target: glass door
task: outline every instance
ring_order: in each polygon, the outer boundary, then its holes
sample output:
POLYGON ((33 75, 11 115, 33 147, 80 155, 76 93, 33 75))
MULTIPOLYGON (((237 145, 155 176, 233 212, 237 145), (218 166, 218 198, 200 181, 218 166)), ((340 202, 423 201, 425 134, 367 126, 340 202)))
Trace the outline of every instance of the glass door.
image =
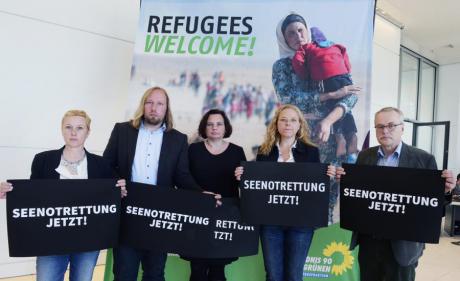
POLYGON ((407 129, 412 128, 412 134, 410 138, 412 145, 419 148, 424 150, 434 155, 438 165, 438 169, 447 169, 448 163, 448 153, 449 141, 450 125, 450 121, 426 122, 420 122, 415 120, 409 119, 405 119, 405 126, 407 129))

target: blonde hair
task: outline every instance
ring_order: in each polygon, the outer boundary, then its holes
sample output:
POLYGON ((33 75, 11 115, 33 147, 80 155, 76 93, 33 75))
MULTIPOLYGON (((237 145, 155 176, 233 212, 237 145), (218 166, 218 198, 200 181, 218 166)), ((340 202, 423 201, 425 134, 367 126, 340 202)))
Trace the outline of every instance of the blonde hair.
POLYGON ((259 153, 264 155, 268 155, 273 148, 275 144, 279 141, 281 137, 278 131, 277 125, 281 112, 286 109, 290 109, 294 110, 297 114, 299 119, 300 127, 296 134, 296 139, 301 141, 307 145, 316 146, 310 139, 310 132, 308 124, 307 124, 303 115, 298 107, 294 105, 289 104, 285 104, 278 108, 273 118, 267 128, 267 129, 264 141, 259 149, 259 153))
POLYGON ((378 114, 385 112, 396 112, 399 116, 401 124, 402 123, 404 123, 404 116, 403 112, 399 109, 394 107, 384 107, 376 112, 374 116, 374 120, 375 120, 378 114))
POLYGON ((166 90, 160 87, 153 87, 146 90, 142 97, 138 107, 135 112, 134 116, 132 120, 130 120, 131 125, 137 129, 139 129, 140 126, 144 116, 144 106, 147 99, 151 93, 158 90, 163 92, 166 98, 167 107, 166 110, 165 117, 163 122, 165 123, 166 127, 166 131, 172 130, 173 126, 173 119, 172 114, 170 108, 170 100, 166 90))
POLYGON ((68 110, 64 115, 62 118, 61 122, 61 126, 65 125, 64 124, 64 119, 67 117, 72 117, 76 116, 79 117, 83 117, 85 120, 86 125, 88 130, 90 130, 91 120, 91 119, 87 113, 85 111, 81 110, 68 110))

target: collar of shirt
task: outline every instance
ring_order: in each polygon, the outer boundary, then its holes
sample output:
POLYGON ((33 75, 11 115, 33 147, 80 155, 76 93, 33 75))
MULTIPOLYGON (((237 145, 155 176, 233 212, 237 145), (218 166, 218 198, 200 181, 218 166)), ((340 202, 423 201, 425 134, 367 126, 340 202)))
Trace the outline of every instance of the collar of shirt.
MULTIPOLYGON (((296 148, 297 142, 297 140, 295 140, 295 141, 291 146, 291 151, 292 149, 292 148, 296 148)), ((279 147, 280 144, 278 140, 276 143, 276 145, 277 147, 280 152, 280 145, 279 147)))
POLYGON ((400 143, 392 154, 387 157, 385 157, 385 155, 381 146, 379 148, 377 153, 378 155, 378 163, 376 163, 380 166, 386 166, 397 167, 399 164, 399 158, 401 153, 402 143, 401 141, 400 143))
POLYGON ((157 129, 153 131, 148 130, 145 126, 144 123, 144 121, 142 121, 139 128, 139 131, 146 131, 152 133, 159 133, 159 132, 163 133, 166 129, 166 124, 164 123, 157 129))
POLYGON ((297 139, 291 146, 291 148, 289 152, 289 158, 286 160, 283 159, 280 146, 279 145, 279 140, 276 144, 276 145, 278 149, 279 155, 277 163, 278 162, 295 162, 292 151, 294 147, 295 149, 297 144, 297 139))

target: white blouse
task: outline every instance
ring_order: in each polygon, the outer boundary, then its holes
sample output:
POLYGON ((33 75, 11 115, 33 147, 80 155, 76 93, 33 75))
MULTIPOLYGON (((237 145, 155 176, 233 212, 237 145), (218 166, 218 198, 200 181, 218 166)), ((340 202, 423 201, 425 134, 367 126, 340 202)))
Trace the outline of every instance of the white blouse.
POLYGON ((59 166, 54 170, 60 175, 60 179, 88 179, 87 159, 86 155, 81 161, 81 162, 77 164, 77 170, 76 168, 77 173, 76 175, 72 174, 66 166, 64 162, 65 161, 62 157, 59 166))
POLYGON ((279 156, 277 162, 295 163, 295 160, 293 156, 292 149, 296 147, 297 141, 295 141, 292 145, 289 151, 289 158, 286 160, 283 159, 281 151, 279 144, 279 142, 276 144, 279 152, 279 156))

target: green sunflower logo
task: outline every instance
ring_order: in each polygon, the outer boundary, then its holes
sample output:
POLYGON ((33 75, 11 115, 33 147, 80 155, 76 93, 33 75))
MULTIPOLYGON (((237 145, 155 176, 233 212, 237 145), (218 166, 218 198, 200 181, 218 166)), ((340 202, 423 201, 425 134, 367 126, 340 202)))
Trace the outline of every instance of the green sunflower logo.
MULTIPOLYGON (((342 275, 346 270, 351 269, 354 262, 354 258, 352 255, 350 249, 349 251, 349 246, 341 242, 338 243, 334 241, 333 242, 326 246, 326 247, 323 251, 323 255, 327 257, 332 257, 333 254, 340 254, 342 257, 342 262, 339 264, 333 264, 331 270, 332 274, 336 275, 337 276, 342 275)), ((338 259, 333 259, 336 260, 338 259)))

